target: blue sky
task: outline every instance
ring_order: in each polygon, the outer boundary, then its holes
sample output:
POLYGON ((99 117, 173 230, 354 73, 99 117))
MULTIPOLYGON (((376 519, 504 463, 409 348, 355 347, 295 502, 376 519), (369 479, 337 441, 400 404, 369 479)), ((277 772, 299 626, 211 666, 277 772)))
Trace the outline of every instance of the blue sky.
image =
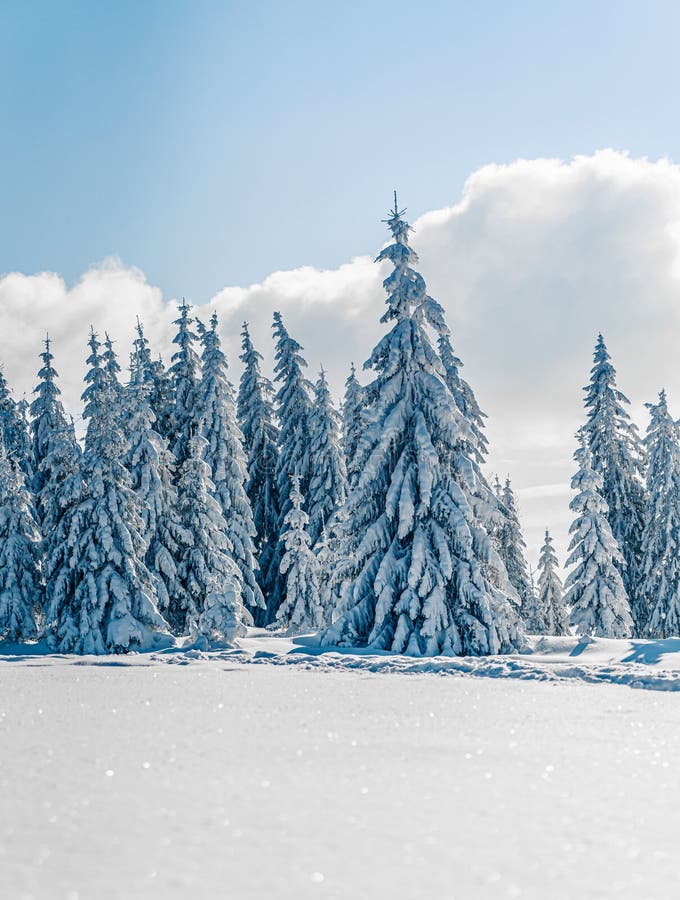
POLYGON ((275 270, 303 265, 336 266, 354 255, 375 251, 385 237, 381 220, 395 185, 412 215, 458 201, 466 176, 484 163, 540 156, 568 157, 609 146, 641 155, 679 157, 680 4, 615 2, 289 2, 81 2, 6 0, 0 4, 0 85, 2 201, 0 205, 0 272, 55 270, 72 283, 92 264, 114 253, 141 270, 169 296, 185 295, 203 303, 225 284, 248 284, 275 270))

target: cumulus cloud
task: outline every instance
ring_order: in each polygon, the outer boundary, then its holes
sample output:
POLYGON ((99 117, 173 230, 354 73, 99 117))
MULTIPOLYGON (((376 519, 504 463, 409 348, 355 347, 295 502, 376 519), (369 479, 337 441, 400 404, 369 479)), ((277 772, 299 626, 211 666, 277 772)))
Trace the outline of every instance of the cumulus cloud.
MULTIPOLYGON (((637 420, 644 424, 643 406, 663 385, 680 406, 680 374, 675 351, 680 328, 680 168, 665 160, 653 162, 609 150, 565 162, 557 159, 524 160, 481 168, 467 180, 459 204, 428 213, 415 222, 413 239, 430 292, 445 306, 465 372, 489 418, 490 472, 510 473, 517 488, 533 563, 546 525, 554 529, 558 548, 564 553, 569 515, 567 508, 573 434, 582 417, 581 388, 587 379, 596 332, 602 330, 617 367, 621 388, 630 395, 637 420)), ((0 356, 18 392, 31 390, 42 333, 50 329, 68 403, 76 410, 83 371, 84 347, 90 322, 115 337, 124 360, 129 349, 135 314, 139 314, 158 349, 168 355, 173 303, 147 282, 140 271, 111 260, 91 270, 70 290, 57 274, 8 275, 0 279, 0 356)), ((238 331, 246 318, 256 340, 271 365, 270 323, 272 310, 281 308, 291 331, 306 348, 311 378, 322 362, 339 393, 350 360, 361 364, 382 332, 383 273, 367 255, 325 272, 309 267, 274 273, 258 285, 224 288, 202 310, 207 317, 214 308, 220 315, 235 378, 238 373, 238 331)))

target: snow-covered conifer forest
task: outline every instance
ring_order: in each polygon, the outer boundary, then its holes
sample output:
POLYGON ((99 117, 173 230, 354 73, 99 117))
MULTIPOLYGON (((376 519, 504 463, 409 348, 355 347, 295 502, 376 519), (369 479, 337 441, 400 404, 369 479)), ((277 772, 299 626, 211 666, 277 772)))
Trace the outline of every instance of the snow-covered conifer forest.
POLYGON ((420 273, 409 224, 395 196, 386 224, 390 238, 375 260, 384 274, 383 334, 364 366, 363 379, 349 359, 344 398, 333 398, 323 369, 311 380, 302 348, 278 311, 273 316, 273 379, 263 371, 263 357, 243 323, 239 389, 233 385, 215 313, 208 322, 184 300, 177 310, 172 354, 166 364, 150 345, 138 319, 129 366, 118 360, 113 336, 92 331, 82 339, 87 365, 81 409, 65 410, 60 397, 57 348, 45 338, 32 403, 16 398, 0 373, 0 633, 3 639, 63 653, 108 654, 174 648, 233 646, 253 625, 288 634, 315 632, 320 647, 394 652, 418 657, 522 654, 529 636, 576 635, 582 638, 680 638, 680 577, 676 571, 680 529, 680 438, 663 390, 657 404, 649 404, 650 425, 643 441, 633 423, 603 336, 597 335, 580 431, 575 437, 571 540, 564 588, 548 528, 536 580, 528 565, 517 499, 509 473, 487 473, 485 419, 471 385, 464 379, 450 324, 420 273))
POLYGON ((680 433, 664 390, 649 404, 646 436, 639 436, 603 337, 598 333, 574 450, 569 551, 561 571, 551 522, 545 522, 541 547, 526 547, 519 487, 510 472, 489 472, 486 415, 464 373, 454 326, 420 274, 414 236, 396 197, 386 220, 388 240, 375 259, 383 279, 382 335, 361 370, 348 346, 344 395, 334 398, 325 371, 309 372, 304 351, 280 311, 273 316, 271 348, 257 347, 243 322, 238 380, 224 350, 220 321, 182 300, 174 315, 172 353, 163 360, 137 319, 130 361, 117 358, 115 336, 92 329, 81 337, 86 370, 80 408, 65 409, 60 389, 59 348, 48 336, 36 350, 37 376, 31 402, 15 396, 0 370, 0 707, 0 790, 9 816, 0 828, 0 892, 10 897, 305 897, 482 898, 663 897, 645 885, 680 885, 674 860, 679 806, 665 803, 675 787, 680 728, 674 697, 649 691, 680 691, 680 433), (4 777, 7 756, 19 776, 4 777))

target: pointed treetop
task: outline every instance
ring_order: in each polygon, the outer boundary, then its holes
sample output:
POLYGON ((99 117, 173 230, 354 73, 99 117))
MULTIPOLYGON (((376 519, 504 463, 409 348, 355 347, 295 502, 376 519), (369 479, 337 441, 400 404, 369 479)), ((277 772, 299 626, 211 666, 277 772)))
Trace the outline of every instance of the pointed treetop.
POLYGON ((611 358, 601 332, 599 331, 594 351, 593 358, 595 365, 595 370, 599 364, 600 365, 609 362, 611 358))
POLYGON ((387 224, 398 243, 406 244, 409 230, 413 230, 403 218, 407 208, 399 209, 397 201, 397 193, 395 189, 394 194, 394 208, 388 213, 388 218, 382 221, 387 224))
POLYGON ((304 499, 301 493, 300 488, 301 476, 296 473, 291 473, 289 477, 291 484, 291 488, 289 496, 293 507, 297 510, 301 509, 304 499))

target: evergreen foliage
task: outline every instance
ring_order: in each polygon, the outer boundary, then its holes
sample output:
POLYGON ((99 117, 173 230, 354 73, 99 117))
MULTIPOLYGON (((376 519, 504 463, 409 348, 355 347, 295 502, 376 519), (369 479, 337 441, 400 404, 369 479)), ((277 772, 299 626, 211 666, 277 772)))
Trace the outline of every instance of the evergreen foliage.
POLYGON ((557 573, 558 561, 549 532, 546 528, 544 543, 540 553, 538 568, 538 608, 540 617, 538 633, 550 635, 569 635, 567 611, 564 604, 562 583, 557 573))
POLYGON ((602 495, 602 477, 594 469, 586 435, 582 434, 582 444, 573 455, 580 467, 570 483, 577 494, 570 503, 570 509, 577 515, 570 529, 572 536, 567 566, 573 568, 567 579, 565 602, 571 608, 569 623, 579 635, 623 638, 631 636, 633 624, 628 597, 618 568, 625 565, 607 518, 607 505, 602 495))
POLYGON ((169 370, 173 403, 169 440, 171 449, 179 464, 183 463, 187 457, 189 440, 196 432, 198 427, 197 414, 197 398, 199 375, 199 361, 195 346, 198 336, 192 329, 193 321, 189 314, 192 307, 183 300, 179 310, 179 316, 174 322, 178 329, 173 341, 178 348, 172 356, 172 364, 169 370))
POLYGON ((311 549, 311 538, 307 529, 309 517, 302 509, 304 499, 300 491, 300 477, 294 474, 291 478, 292 485, 289 497, 291 506, 285 518, 286 529, 282 537, 285 549, 281 564, 281 572, 286 578, 286 590, 284 599, 277 612, 276 623, 294 632, 320 629, 324 624, 324 617, 317 559, 311 549))
POLYGON ((458 408, 468 423, 470 435, 461 435, 461 450, 472 460, 479 464, 484 462, 488 449, 488 442, 484 432, 484 421, 486 414, 482 412, 477 402, 474 392, 468 383, 460 376, 460 370, 463 365, 462 361, 455 355, 449 333, 441 333, 438 338, 438 350, 444 369, 445 381, 451 392, 458 408))
POLYGON ((90 336, 84 417, 88 420, 85 448, 81 461, 82 490, 65 510, 58 524, 56 536, 57 556, 48 559, 49 605, 47 613, 52 645, 60 652, 91 653, 116 653, 159 646, 166 624, 156 607, 156 596, 151 577, 139 554, 144 548, 137 500, 130 486, 130 476, 122 462, 127 445, 120 426, 120 398, 102 360, 99 342, 94 332, 90 336))
POLYGON ((161 358, 153 359, 149 343, 144 333, 143 327, 137 317, 136 328, 136 336, 133 343, 133 351, 131 357, 131 382, 142 383, 147 387, 148 402, 154 416, 154 429, 162 437, 168 441, 171 432, 173 407, 171 383, 161 358))
POLYGON ((300 478, 300 492, 307 497, 311 470, 309 421, 311 412, 310 383, 302 373, 307 364, 301 355, 302 346, 290 336, 279 312, 275 312, 273 326, 276 343, 275 379, 279 386, 275 399, 279 425, 279 450, 276 467, 276 483, 280 506, 277 528, 277 541, 264 577, 268 587, 267 606, 267 622, 273 621, 285 594, 285 581, 279 570, 285 549, 282 538, 285 527, 285 517, 292 507, 289 495, 290 476, 297 474, 300 478))
POLYGON ((25 483, 25 477, 16 460, 9 459, 5 449, 3 436, 0 430, 0 640, 25 641, 37 637, 36 620, 41 614, 42 596, 40 570, 40 537, 33 513, 30 495, 25 483))
POLYGON ((30 487, 34 474, 34 463, 32 447, 27 419, 27 406, 24 400, 18 402, 14 400, 3 372, 0 367, 0 428, 7 456, 18 464, 25 476, 30 487))
POLYGON ((175 461, 164 440, 155 429, 154 414, 149 403, 150 387, 142 366, 132 365, 132 382, 128 385, 129 427, 129 439, 123 462, 129 472, 131 485, 138 503, 141 522, 140 534, 144 547, 142 556, 154 580, 159 609, 165 613, 171 608, 186 607, 185 589, 178 572, 178 560, 191 541, 191 537, 182 526, 177 508, 177 494, 173 482, 175 461))
POLYGON ((389 298, 382 321, 395 323, 374 350, 367 364, 377 375, 366 391, 365 429, 357 449, 358 476, 346 504, 346 529, 358 537, 359 544, 344 560, 338 578, 347 583, 343 603, 346 609, 324 634, 325 644, 363 646, 418 655, 508 653, 523 645, 521 628, 507 596, 484 574, 495 555, 484 527, 478 522, 456 475, 462 459, 456 455, 463 436, 470 431, 444 379, 443 366, 429 339, 428 326, 438 334, 446 332, 441 307, 427 295, 424 281, 411 265, 418 259, 408 244, 409 227, 398 208, 394 207, 387 222, 394 240, 377 258, 391 262, 394 270, 383 282, 389 298))
MULTIPOLYGON (((61 392, 56 382, 58 375, 52 364, 51 342, 48 335, 45 340, 44 351, 40 354, 42 363, 38 373, 38 383, 33 392, 35 396, 30 408, 31 420, 32 453, 34 465, 34 474, 31 488, 38 499, 50 478, 50 472, 45 466, 45 460, 51 454, 55 434, 63 430, 67 423, 66 417, 61 399, 61 392)), ((38 500, 37 508, 39 519, 43 519, 38 500)))
POLYGON ((309 421, 310 451, 311 467, 308 502, 309 518, 308 532, 313 546, 317 543, 326 525, 345 501, 347 490, 347 479, 344 458, 340 443, 340 418, 333 405, 325 374, 322 368, 315 389, 315 398, 309 421))
POLYGON ((523 619, 529 631, 535 631, 537 626, 535 619, 535 597, 531 586, 525 554, 526 544, 522 533, 516 501, 509 476, 502 487, 496 479, 496 491, 501 503, 500 516, 494 531, 494 541, 507 572, 508 578, 520 598, 523 619))
POLYGON ((256 565, 253 538, 256 534, 250 502, 245 489, 247 474, 242 435, 236 423, 234 389, 227 377, 227 362, 221 346, 217 328, 217 315, 213 314, 209 327, 203 331, 202 376, 197 397, 201 432, 205 442, 205 459, 209 467, 214 497, 218 501, 226 526, 226 535, 231 547, 231 554, 240 574, 240 592, 244 602, 251 609, 265 607, 264 598, 255 576, 256 565))
POLYGON ((226 525, 218 503, 214 497, 214 486, 211 481, 209 467, 205 460, 207 441, 198 433, 189 439, 186 458, 180 467, 178 483, 178 510, 182 526, 189 537, 178 564, 179 575, 185 590, 181 604, 174 597, 169 610, 169 618, 176 633, 211 642, 219 640, 229 642, 244 633, 246 625, 252 624, 252 618, 241 602, 239 571, 231 556, 233 549, 226 535, 226 525))
POLYGON ((356 475, 355 466, 355 457, 359 441, 363 428, 362 413, 365 403, 363 389, 357 378, 354 363, 352 363, 350 373, 345 382, 345 391, 342 409, 342 447, 345 458, 346 469, 348 482, 352 484, 356 475))
POLYGON ((647 404, 651 416, 645 440, 648 461, 647 478, 647 501, 646 524, 642 541, 642 556, 639 568, 641 581, 637 595, 640 601, 638 608, 638 626, 640 634, 656 638, 680 637, 680 453, 678 427, 668 412, 665 390, 660 392, 658 404, 647 404), (647 617, 641 614, 643 608, 648 610, 647 617))
POLYGON ((584 388, 587 419, 583 429, 592 457, 592 469, 602 477, 601 494, 608 507, 607 518, 621 553, 622 562, 617 563, 631 604, 631 609, 637 630, 643 629, 647 615, 643 600, 638 596, 637 586, 645 508, 645 494, 642 481, 644 452, 637 430, 626 409, 629 404, 627 397, 617 389, 616 372, 601 334, 599 333, 594 353, 594 361, 588 386, 584 388))
POLYGON ((247 474, 246 490, 251 506, 255 531, 255 551, 259 561, 258 582, 264 594, 269 595, 272 586, 268 578, 272 564, 272 558, 278 538, 279 505, 276 475, 278 455, 278 431, 274 421, 273 400, 274 391, 271 383, 260 371, 261 354, 253 347, 247 324, 243 323, 242 333, 242 353, 240 358, 244 366, 240 381, 237 408, 237 420, 243 435, 247 474))

